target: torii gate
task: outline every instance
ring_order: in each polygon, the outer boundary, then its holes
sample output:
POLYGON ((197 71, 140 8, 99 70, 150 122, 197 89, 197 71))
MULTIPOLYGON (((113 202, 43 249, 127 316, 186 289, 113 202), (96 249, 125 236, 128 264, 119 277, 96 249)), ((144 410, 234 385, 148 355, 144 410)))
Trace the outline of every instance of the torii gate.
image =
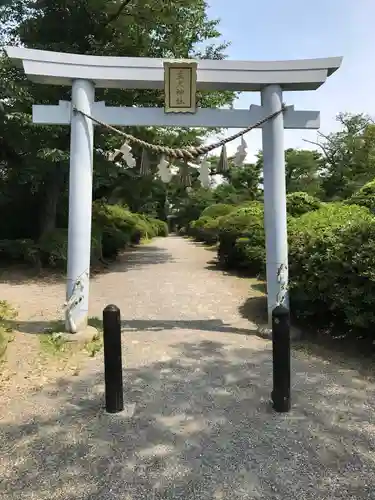
MULTIPOLYGON (((197 90, 261 91, 261 106, 251 105, 249 110, 198 109, 194 114, 176 113, 168 114, 161 108, 107 107, 104 102, 95 102, 95 88, 152 89, 162 89, 164 85, 164 60, 155 58, 111 57, 72 54, 13 47, 6 47, 6 54, 22 67, 29 80, 44 84, 67 85, 72 87, 72 102, 60 101, 58 105, 33 105, 33 123, 43 124, 71 125, 67 286, 67 300, 75 293, 77 282, 81 284, 79 300, 74 303, 73 322, 67 321, 67 331, 83 329, 87 326, 89 298, 89 280, 91 233, 93 149, 93 121, 79 113, 72 112, 72 105, 77 109, 107 124, 122 126, 139 126, 244 128, 281 109, 282 103, 282 91, 315 90, 321 86, 329 76, 339 68, 342 61, 341 57, 286 61, 259 61, 197 60, 197 90)), ((263 155, 264 159, 264 202, 266 245, 268 318, 277 304, 282 303, 288 306, 288 257, 284 146, 284 129, 318 129, 320 125, 320 113, 316 111, 295 111, 293 106, 289 106, 286 110, 262 126, 263 155)))

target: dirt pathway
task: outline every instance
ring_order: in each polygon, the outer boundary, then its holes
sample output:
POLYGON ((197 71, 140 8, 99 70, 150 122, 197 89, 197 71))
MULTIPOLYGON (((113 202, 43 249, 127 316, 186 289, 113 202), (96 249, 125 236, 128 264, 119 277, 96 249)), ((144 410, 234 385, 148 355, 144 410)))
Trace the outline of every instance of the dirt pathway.
MULTIPOLYGON (((103 395, 102 354, 88 361, 78 377, 63 374, 20 397, 6 398, 0 406, 0 443, 2 452, 0 462, 0 499, 131 500, 146 499, 239 499, 374 499, 375 455, 374 384, 364 379, 355 371, 299 353, 293 356, 293 410, 287 415, 275 415, 269 409, 272 369, 270 343, 252 334, 252 325, 242 317, 242 311, 260 300, 249 296, 249 282, 210 269, 211 252, 181 238, 171 237, 157 240, 125 256, 111 271, 93 279, 91 293, 91 316, 100 316, 105 304, 114 303, 120 307, 123 320, 124 389, 127 413, 109 416, 102 411, 103 395)), ((64 295, 63 283, 11 286, 1 283, 0 296, 14 303, 20 302, 24 305, 21 318, 25 328, 48 316, 47 302, 52 318, 64 295)))

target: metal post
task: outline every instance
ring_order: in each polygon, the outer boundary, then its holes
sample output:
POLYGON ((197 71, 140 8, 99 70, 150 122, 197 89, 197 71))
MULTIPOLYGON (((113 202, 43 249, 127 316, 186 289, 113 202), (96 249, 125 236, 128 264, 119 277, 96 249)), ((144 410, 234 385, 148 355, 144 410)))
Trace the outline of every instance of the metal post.
POLYGON ((106 412, 110 413, 115 413, 120 412, 124 409, 123 396, 122 352, 121 351, 121 320, 119 308, 115 305, 108 305, 103 311, 103 330, 104 352, 105 389, 106 412))
MULTIPOLYGON (((272 325, 272 310, 280 303, 288 307, 288 258, 287 235, 286 192, 284 146, 284 119, 282 113, 263 125, 262 130, 263 151, 264 217, 266 240, 267 290, 268 323, 272 325)), ((261 93, 261 101, 266 114, 270 114, 280 109, 282 105, 282 91, 279 85, 271 85, 264 88, 261 93)))
POLYGON ((290 392, 290 320, 289 311, 286 307, 279 305, 272 311, 272 333, 273 355, 273 385, 272 398, 274 410, 278 412, 287 412, 291 409, 290 392))
MULTIPOLYGON (((67 309, 66 320, 66 328, 71 334, 80 329, 84 329, 87 325, 89 294, 89 284, 91 237, 92 196, 93 142, 93 122, 79 113, 72 111, 71 122, 70 170, 69 179, 69 209, 68 242, 67 287, 67 300, 72 305, 67 309)), ((91 115, 95 97, 95 88, 92 82, 85 80, 74 80, 72 84, 72 106, 91 115)))

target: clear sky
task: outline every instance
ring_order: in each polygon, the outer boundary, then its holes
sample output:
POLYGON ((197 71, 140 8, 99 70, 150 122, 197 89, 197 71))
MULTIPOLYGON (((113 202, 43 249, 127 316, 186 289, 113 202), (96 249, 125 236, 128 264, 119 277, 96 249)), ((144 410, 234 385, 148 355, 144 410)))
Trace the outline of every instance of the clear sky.
MULTIPOLYGON (((273 60, 343 56, 343 63, 340 69, 330 77, 322 87, 316 91, 285 93, 284 102, 295 105, 295 109, 321 110, 321 132, 326 133, 337 130, 336 114, 345 111, 355 113, 365 112, 371 116, 375 116, 375 0, 208 0, 210 18, 221 18, 220 29, 225 41, 231 42, 231 46, 227 49, 228 59, 253 60, 273 60)), ((308 148, 309 146, 303 139, 316 140, 316 131, 288 130, 285 134, 285 147, 308 148)), ((255 152, 261 148, 261 132, 257 129, 246 136, 250 161, 255 152)), ((260 93, 243 93, 235 105, 236 108, 248 108, 251 103, 260 104, 260 93)), ((233 153, 239 142, 227 147, 229 153, 233 153)))

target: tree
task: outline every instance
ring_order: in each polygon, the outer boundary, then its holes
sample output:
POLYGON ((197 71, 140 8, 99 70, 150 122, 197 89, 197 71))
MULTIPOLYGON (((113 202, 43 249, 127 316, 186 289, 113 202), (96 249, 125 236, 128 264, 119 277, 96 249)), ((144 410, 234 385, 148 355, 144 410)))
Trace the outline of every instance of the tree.
MULTIPOLYGON (((319 196, 320 192, 320 184, 321 156, 319 152, 309 150, 288 148, 285 152, 285 171, 286 189, 287 193, 298 192, 305 192, 312 196, 319 196)), ((258 169, 263 170, 263 153, 259 152, 257 156, 257 160, 256 164, 258 169)), ((261 178, 261 182, 263 182, 263 178, 261 178)))
MULTIPOLYGON (((1 43, 21 44, 32 48, 108 56, 119 56, 223 58, 226 44, 214 43, 219 36, 218 21, 208 19, 204 0, 180 0, 176 1, 154 0, 122 0, 18 0, 0 7, 1 43), (205 41, 205 49, 196 48, 205 41)), ((7 211, 12 212, 11 205, 22 202, 23 212, 30 212, 32 206, 36 218, 40 221, 39 227, 30 229, 34 238, 54 228, 57 222, 66 224, 67 184, 70 137, 68 127, 42 127, 32 125, 30 113, 32 103, 54 104, 61 99, 70 99, 70 88, 34 84, 28 80, 3 57, 0 62, 0 92, 4 97, 5 113, 1 124, 0 135, 1 146, 2 193, 9 193, 0 202, 7 205, 7 211)), ((104 153, 121 145, 122 139, 103 129, 96 128, 95 137, 94 199, 99 196, 110 197, 113 191, 121 189, 135 209, 156 210, 152 199, 156 193, 157 203, 162 203, 160 185, 152 183, 149 179, 142 180, 107 160, 104 153)), ((129 128, 127 131, 145 140, 175 146, 200 143, 207 134, 208 130, 164 129, 154 128, 129 128)), ((108 105, 163 106, 163 92, 154 90, 97 89, 96 100, 105 100, 108 105)), ((232 102, 234 95, 228 92, 199 93, 200 106, 216 107, 232 102)))
POLYGON ((322 181, 321 186, 326 200, 339 200, 348 198, 367 182, 375 178, 375 126, 370 117, 363 114, 354 115, 347 113, 341 113, 337 116, 337 120, 341 125, 343 130, 325 135, 319 132, 319 140, 316 142, 308 141, 320 148, 323 156, 321 173, 322 181))

